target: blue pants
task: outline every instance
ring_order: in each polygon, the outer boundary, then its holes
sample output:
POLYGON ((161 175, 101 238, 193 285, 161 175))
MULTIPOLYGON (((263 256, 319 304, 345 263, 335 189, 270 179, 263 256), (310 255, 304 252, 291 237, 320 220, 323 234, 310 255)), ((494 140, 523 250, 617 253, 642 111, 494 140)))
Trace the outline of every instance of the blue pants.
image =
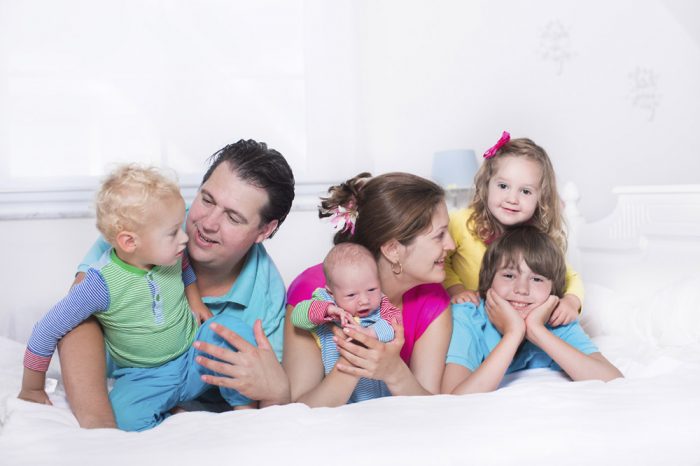
MULTIPOLYGON (((190 346, 190 349, 177 358, 160 366, 148 368, 118 368, 108 357, 108 368, 109 376, 114 378, 115 382, 109 396, 119 429, 130 431, 142 431, 156 426, 170 415, 169 411, 183 402, 195 399, 211 386, 200 380, 203 374, 217 374, 196 363, 195 358, 200 355, 208 357, 203 353, 190 346)), ((232 330, 255 346, 252 328, 236 317, 222 313, 203 322, 194 339, 237 351, 210 329, 209 323, 215 322, 232 330)), ((222 396, 230 406, 244 405, 252 401, 231 388, 218 387, 222 396)))

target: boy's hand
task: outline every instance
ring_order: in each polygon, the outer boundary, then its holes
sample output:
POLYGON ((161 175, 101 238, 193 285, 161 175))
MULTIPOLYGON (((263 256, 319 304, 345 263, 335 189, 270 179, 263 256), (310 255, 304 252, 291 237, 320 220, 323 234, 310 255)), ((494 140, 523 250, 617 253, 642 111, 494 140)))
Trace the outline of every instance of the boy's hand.
POLYGON ((524 317, 509 304, 508 301, 499 296, 493 289, 488 289, 485 305, 488 318, 497 330, 503 335, 510 332, 514 332, 520 334, 521 338, 524 338, 526 329, 524 317))
POLYGON ((474 290, 464 290, 464 291, 457 293, 451 297, 450 302, 453 304, 459 304, 469 302, 474 303, 472 304, 479 305, 480 299, 478 292, 474 290))
POLYGON ((581 306, 580 300, 574 295, 570 294, 566 294, 558 303, 551 315, 548 322, 549 326, 555 327, 568 324, 576 320, 579 316, 579 310, 581 306))
POLYGON ((42 389, 36 390, 23 389, 19 392, 18 398, 27 401, 42 404, 52 405, 52 404, 45 390, 42 389))
POLYGON ((327 313, 330 320, 335 321, 339 321, 342 327, 344 327, 350 324, 354 324, 354 320, 352 315, 348 312, 341 308, 332 304, 327 307, 327 313))
POLYGON ((544 327, 545 323, 549 320, 554 310, 559 302, 559 298, 551 294, 544 303, 534 309, 531 310, 525 318, 525 322, 528 332, 536 327, 544 327))

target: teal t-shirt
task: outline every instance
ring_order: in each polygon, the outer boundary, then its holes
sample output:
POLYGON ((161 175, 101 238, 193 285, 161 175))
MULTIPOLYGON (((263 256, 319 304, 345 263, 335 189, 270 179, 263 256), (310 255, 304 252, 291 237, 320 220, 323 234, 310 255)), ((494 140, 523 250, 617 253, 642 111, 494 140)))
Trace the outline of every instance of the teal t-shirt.
MULTIPOLYGON (((453 324, 453 332, 447 355, 446 362, 462 365, 473 372, 477 369, 500 341, 503 337, 488 319, 482 298, 478 306, 472 303, 452 304, 453 324)), ((551 368, 557 370, 562 370, 552 359, 549 355, 532 343, 526 340, 521 345, 517 351, 506 373, 510 373, 526 369, 539 368, 551 368)), ((587 355, 598 351, 598 349, 581 327, 577 320, 569 324, 557 327, 546 326, 552 333, 583 353, 587 355)))

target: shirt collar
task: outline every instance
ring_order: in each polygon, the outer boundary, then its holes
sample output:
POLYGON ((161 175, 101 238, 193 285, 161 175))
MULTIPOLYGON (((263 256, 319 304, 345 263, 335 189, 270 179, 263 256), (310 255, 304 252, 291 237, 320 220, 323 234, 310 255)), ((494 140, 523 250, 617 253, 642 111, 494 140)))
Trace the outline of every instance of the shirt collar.
POLYGON ((230 289, 226 294, 216 297, 204 297, 203 300, 206 303, 231 302, 247 308, 251 301, 256 281, 258 269, 258 263, 261 257, 265 252, 264 247, 259 243, 255 243, 249 250, 246 255, 244 264, 238 276, 230 289))

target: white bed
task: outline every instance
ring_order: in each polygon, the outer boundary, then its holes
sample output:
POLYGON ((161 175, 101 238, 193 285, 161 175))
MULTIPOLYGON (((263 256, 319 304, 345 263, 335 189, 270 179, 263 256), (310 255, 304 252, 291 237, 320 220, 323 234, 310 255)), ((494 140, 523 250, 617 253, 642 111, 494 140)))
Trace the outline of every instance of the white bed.
MULTIPOLYGON (((626 378, 610 382, 568 382, 561 374, 545 370, 526 371, 508 380, 500 391, 469 396, 395 397, 331 409, 312 409, 296 404, 253 411, 220 414, 188 413, 171 417, 158 428, 139 434, 108 430, 81 430, 67 407, 60 382, 52 395, 53 408, 16 400, 21 378, 22 344, 0 336, 0 465, 74 465, 86 460, 102 464, 162 464, 171 465, 219 462, 226 464, 540 464, 700 464, 700 302, 700 214, 700 185, 694 186, 624 188, 616 190, 617 208, 608 218, 587 225, 576 213, 576 189, 565 190, 571 229, 570 259, 582 274, 587 287, 584 323, 605 355, 626 374, 626 378)), ((61 380, 56 364, 48 376, 61 380)))

